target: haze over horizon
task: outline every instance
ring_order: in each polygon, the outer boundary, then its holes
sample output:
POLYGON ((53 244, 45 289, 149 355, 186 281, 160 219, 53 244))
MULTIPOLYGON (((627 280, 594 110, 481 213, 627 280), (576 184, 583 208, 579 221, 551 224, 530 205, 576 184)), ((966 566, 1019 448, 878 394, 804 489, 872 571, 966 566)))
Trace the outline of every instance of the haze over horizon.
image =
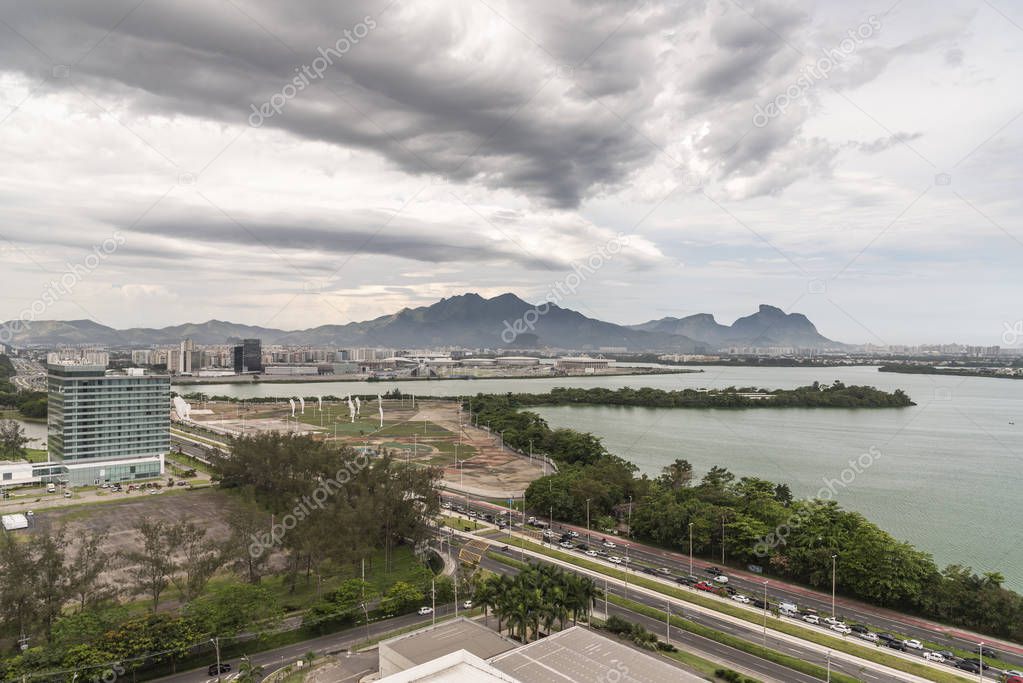
POLYGON ((849 343, 904 344, 956 342, 1004 346, 1003 333, 1023 317, 1018 300, 1023 168, 1023 90, 1020 86, 1023 16, 1019 7, 973 2, 762 2, 541 3, 359 1, 282 7, 268 2, 209 4, 186 0, 0 2, 0 144, 6 153, 0 176, 0 320, 89 319, 119 329, 218 320, 290 330, 366 320, 469 291, 490 297, 508 291, 536 303, 587 263, 600 262, 556 302, 591 317, 621 324, 709 312, 726 325, 764 303, 805 314, 826 337, 849 343), (47 297, 71 268, 73 286, 47 297))

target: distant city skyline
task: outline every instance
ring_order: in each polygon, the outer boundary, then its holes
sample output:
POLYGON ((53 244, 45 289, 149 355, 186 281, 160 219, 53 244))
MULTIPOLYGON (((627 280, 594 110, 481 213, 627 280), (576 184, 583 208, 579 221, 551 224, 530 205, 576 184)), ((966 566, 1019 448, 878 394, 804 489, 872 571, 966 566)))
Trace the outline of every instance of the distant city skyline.
POLYGON ((1023 162, 1022 13, 1019 7, 970 2, 763 2, 750 7, 731 2, 568 3, 352 1, 337 5, 288 7, 262 0, 213 6, 193 0, 159 2, 42 0, 27 4, 0 0, 0 145, 5 150, 0 201, 0 320, 90 319, 120 329, 219 320, 290 330, 361 321, 467 292, 490 296, 510 291, 535 304, 556 291, 559 305, 619 325, 707 312, 726 324, 766 303, 807 315, 828 338, 855 344, 924 344, 1023 345, 1018 267, 1023 255, 1023 162))

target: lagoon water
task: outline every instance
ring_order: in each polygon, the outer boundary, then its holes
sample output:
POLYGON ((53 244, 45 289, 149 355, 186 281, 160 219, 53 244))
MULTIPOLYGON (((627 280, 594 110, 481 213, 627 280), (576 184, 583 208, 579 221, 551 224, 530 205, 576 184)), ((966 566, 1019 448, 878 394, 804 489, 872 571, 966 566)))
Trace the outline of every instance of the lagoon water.
POLYGON ((655 475, 676 457, 688 458, 699 474, 718 464, 739 475, 757 476, 789 484, 796 496, 813 496, 831 479, 835 497, 845 508, 859 511, 897 537, 933 554, 939 564, 958 563, 973 566, 976 571, 1002 571, 1010 588, 1023 591, 1023 514, 1019 506, 1023 487, 1023 380, 879 373, 874 367, 808 368, 753 368, 708 366, 699 374, 504 380, 373 382, 338 382, 306 384, 211 385, 178 389, 239 397, 375 393, 397 388, 416 395, 454 396, 496 392, 544 392, 555 386, 601 387, 646 386, 661 388, 751 386, 773 389, 840 380, 848 384, 869 384, 887 390, 904 389, 918 405, 901 409, 758 409, 736 410, 605 407, 544 407, 536 409, 551 425, 576 428, 599 435, 611 451, 634 462, 644 473, 655 475), (869 467, 841 482, 850 461, 874 447, 880 454, 869 467))

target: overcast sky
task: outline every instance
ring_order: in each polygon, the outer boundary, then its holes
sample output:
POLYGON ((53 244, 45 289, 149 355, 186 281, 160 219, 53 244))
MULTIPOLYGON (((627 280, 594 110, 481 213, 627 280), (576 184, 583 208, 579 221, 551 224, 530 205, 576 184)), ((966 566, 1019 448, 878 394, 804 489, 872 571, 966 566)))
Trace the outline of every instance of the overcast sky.
POLYGON ((1003 331, 1023 317, 1023 5, 1008 0, 831 2, 540 0, 335 1, 209 0, 0 0, 0 318, 91 319, 114 327, 159 326, 216 318, 289 329, 360 320, 469 291, 491 296, 508 291, 537 302, 584 263, 596 264, 559 303, 622 324, 709 311, 725 324, 765 303, 808 315, 826 336, 848 342, 1004 344, 1003 331))

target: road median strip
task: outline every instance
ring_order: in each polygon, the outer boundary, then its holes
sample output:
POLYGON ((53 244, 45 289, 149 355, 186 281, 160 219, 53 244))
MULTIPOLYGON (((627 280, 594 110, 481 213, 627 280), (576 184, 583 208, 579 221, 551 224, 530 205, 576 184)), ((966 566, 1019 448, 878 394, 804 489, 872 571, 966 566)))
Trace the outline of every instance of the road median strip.
MULTIPOLYGON (((708 597, 697 595, 676 587, 605 565, 589 559, 583 559, 569 553, 547 548, 534 542, 511 536, 508 546, 522 547, 532 552, 564 562, 677 599, 755 625, 762 624, 760 613, 708 597)), ((924 663, 882 652, 877 649, 855 644, 772 617, 771 629, 782 634, 821 646, 908 674, 940 683, 964 683, 970 680, 949 671, 944 671, 924 663)))

